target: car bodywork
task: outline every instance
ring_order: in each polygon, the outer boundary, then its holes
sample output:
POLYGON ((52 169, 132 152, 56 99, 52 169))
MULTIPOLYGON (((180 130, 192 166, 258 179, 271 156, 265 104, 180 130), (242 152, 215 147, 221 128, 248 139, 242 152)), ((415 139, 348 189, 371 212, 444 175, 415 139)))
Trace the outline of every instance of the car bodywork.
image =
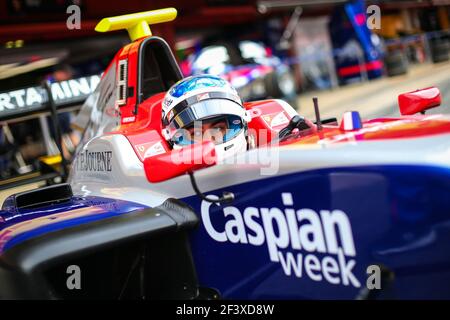
POLYGON ((450 298, 450 289, 447 285, 450 275, 448 249, 450 200, 447 195, 450 188, 449 143, 450 119, 441 115, 410 115, 437 105, 440 93, 430 89, 401 97, 403 116, 395 118, 381 118, 361 121, 357 112, 345 113, 340 124, 335 120, 307 122, 307 127, 296 131, 276 145, 272 143, 296 115, 295 110, 283 100, 263 100, 243 104, 253 118, 248 127, 256 134, 256 147, 228 163, 206 163, 204 155, 213 156, 209 142, 179 151, 171 150, 161 133, 161 102, 167 89, 182 76, 167 44, 160 37, 139 37, 119 51, 104 74, 95 92, 87 101, 76 123, 86 131, 73 163, 68 183, 12 196, 6 200, 0 213, 0 298, 130 298, 213 299, 218 297, 245 299, 352 299, 365 293, 368 267, 375 266, 383 270, 378 298, 450 298), (199 188, 210 199, 218 199, 224 192, 233 193, 233 202, 212 203, 202 198, 193 187, 188 171, 193 171, 199 188), (78 266, 82 271, 82 290, 71 290, 66 285, 70 266, 78 266), (185 156, 201 161, 175 163, 172 156, 185 156))

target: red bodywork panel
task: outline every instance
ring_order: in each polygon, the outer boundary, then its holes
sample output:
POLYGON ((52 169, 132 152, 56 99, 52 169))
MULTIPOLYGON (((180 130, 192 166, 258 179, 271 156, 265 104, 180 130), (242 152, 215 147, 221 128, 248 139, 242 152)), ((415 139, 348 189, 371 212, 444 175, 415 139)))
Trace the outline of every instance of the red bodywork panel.
POLYGON ((148 99, 138 106, 138 112, 139 116, 137 121, 127 124, 122 124, 116 132, 124 135, 129 140, 140 160, 144 161, 145 158, 167 152, 171 150, 169 145, 161 134, 162 130, 161 116, 162 112, 162 103, 165 93, 160 93, 148 99))
POLYGON ((441 95, 439 89, 435 87, 428 88, 406 93, 398 95, 398 102, 401 115, 412 115, 439 106, 441 103, 441 95))
POLYGON ((363 141, 388 140, 397 139, 417 138, 446 133, 450 134, 450 121, 447 119, 439 118, 435 115, 430 116, 412 116, 397 118, 384 118, 368 120, 363 122, 363 128, 355 131, 346 132, 335 126, 324 126, 323 130, 315 134, 311 134, 296 141, 290 142, 290 144, 316 144, 320 142, 326 144, 331 144, 344 142, 363 141))
POLYGON ((144 169, 148 180, 153 183, 167 180, 180 175, 216 164, 215 144, 209 141, 204 141, 206 142, 193 144, 184 148, 149 157, 144 160, 144 169))
POLYGON ((259 147, 265 145, 277 137, 279 131, 288 125, 291 117, 287 111, 275 100, 264 100, 260 101, 244 103, 245 108, 248 110, 252 119, 249 125, 249 134, 253 134, 256 139, 256 143, 259 147))

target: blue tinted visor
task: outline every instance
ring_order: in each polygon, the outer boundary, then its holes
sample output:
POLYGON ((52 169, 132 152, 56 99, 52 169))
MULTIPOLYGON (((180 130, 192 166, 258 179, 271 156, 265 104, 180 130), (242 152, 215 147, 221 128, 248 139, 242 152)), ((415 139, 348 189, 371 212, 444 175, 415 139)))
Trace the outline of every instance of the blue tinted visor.
POLYGON ((196 120, 192 125, 179 129, 174 135, 172 139, 173 143, 180 146, 186 146, 195 143, 205 141, 211 141, 216 144, 224 143, 236 137, 244 128, 243 122, 241 117, 233 115, 220 115, 222 116, 217 116, 200 120, 196 120))

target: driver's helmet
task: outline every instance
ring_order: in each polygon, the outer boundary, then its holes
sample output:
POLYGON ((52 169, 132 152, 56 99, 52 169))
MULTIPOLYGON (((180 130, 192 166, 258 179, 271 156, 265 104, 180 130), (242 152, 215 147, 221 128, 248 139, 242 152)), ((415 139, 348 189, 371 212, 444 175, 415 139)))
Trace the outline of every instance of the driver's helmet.
POLYGON ((167 141, 176 149, 198 142, 209 140, 215 143, 216 154, 219 161, 247 150, 247 124, 251 119, 242 104, 241 100, 236 91, 227 81, 219 77, 210 75, 196 75, 180 80, 169 89, 164 98, 162 108, 163 134, 167 141))

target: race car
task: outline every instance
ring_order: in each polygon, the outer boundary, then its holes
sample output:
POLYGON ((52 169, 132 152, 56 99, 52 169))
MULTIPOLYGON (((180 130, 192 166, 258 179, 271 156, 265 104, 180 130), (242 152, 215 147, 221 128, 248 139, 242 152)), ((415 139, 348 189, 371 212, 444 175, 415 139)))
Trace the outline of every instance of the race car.
POLYGON ((86 102, 75 124, 85 131, 66 183, 10 196, 3 204, 0 214, 0 297, 22 299, 71 299, 75 298, 144 299, 419 299, 450 298, 449 240, 450 180, 450 119, 442 115, 419 114, 441 103, 439 89, 429 88, 399 95, 400 117, 362 120, 357 111, 349 111, 339 119, 320 119, 318 99, 314 100, 316 121, 303 118, 285 101, 273 99, 244 103, 245 112, 250 118, 248 130, 254 132, 253 147, 229 161, 218 161, 214 142, 206 141, 175 148, 168 142, 161 117, 162 110, 170 104, 166 92, 183 78, 169 47, 163 39, 151 35, 149 24, 173 21, 177 10, 169 8, 142 13, 102 19, 96 29, 102 32, 126 28, 133 42, 120 50, 105 71, 95 92, 86 102))

